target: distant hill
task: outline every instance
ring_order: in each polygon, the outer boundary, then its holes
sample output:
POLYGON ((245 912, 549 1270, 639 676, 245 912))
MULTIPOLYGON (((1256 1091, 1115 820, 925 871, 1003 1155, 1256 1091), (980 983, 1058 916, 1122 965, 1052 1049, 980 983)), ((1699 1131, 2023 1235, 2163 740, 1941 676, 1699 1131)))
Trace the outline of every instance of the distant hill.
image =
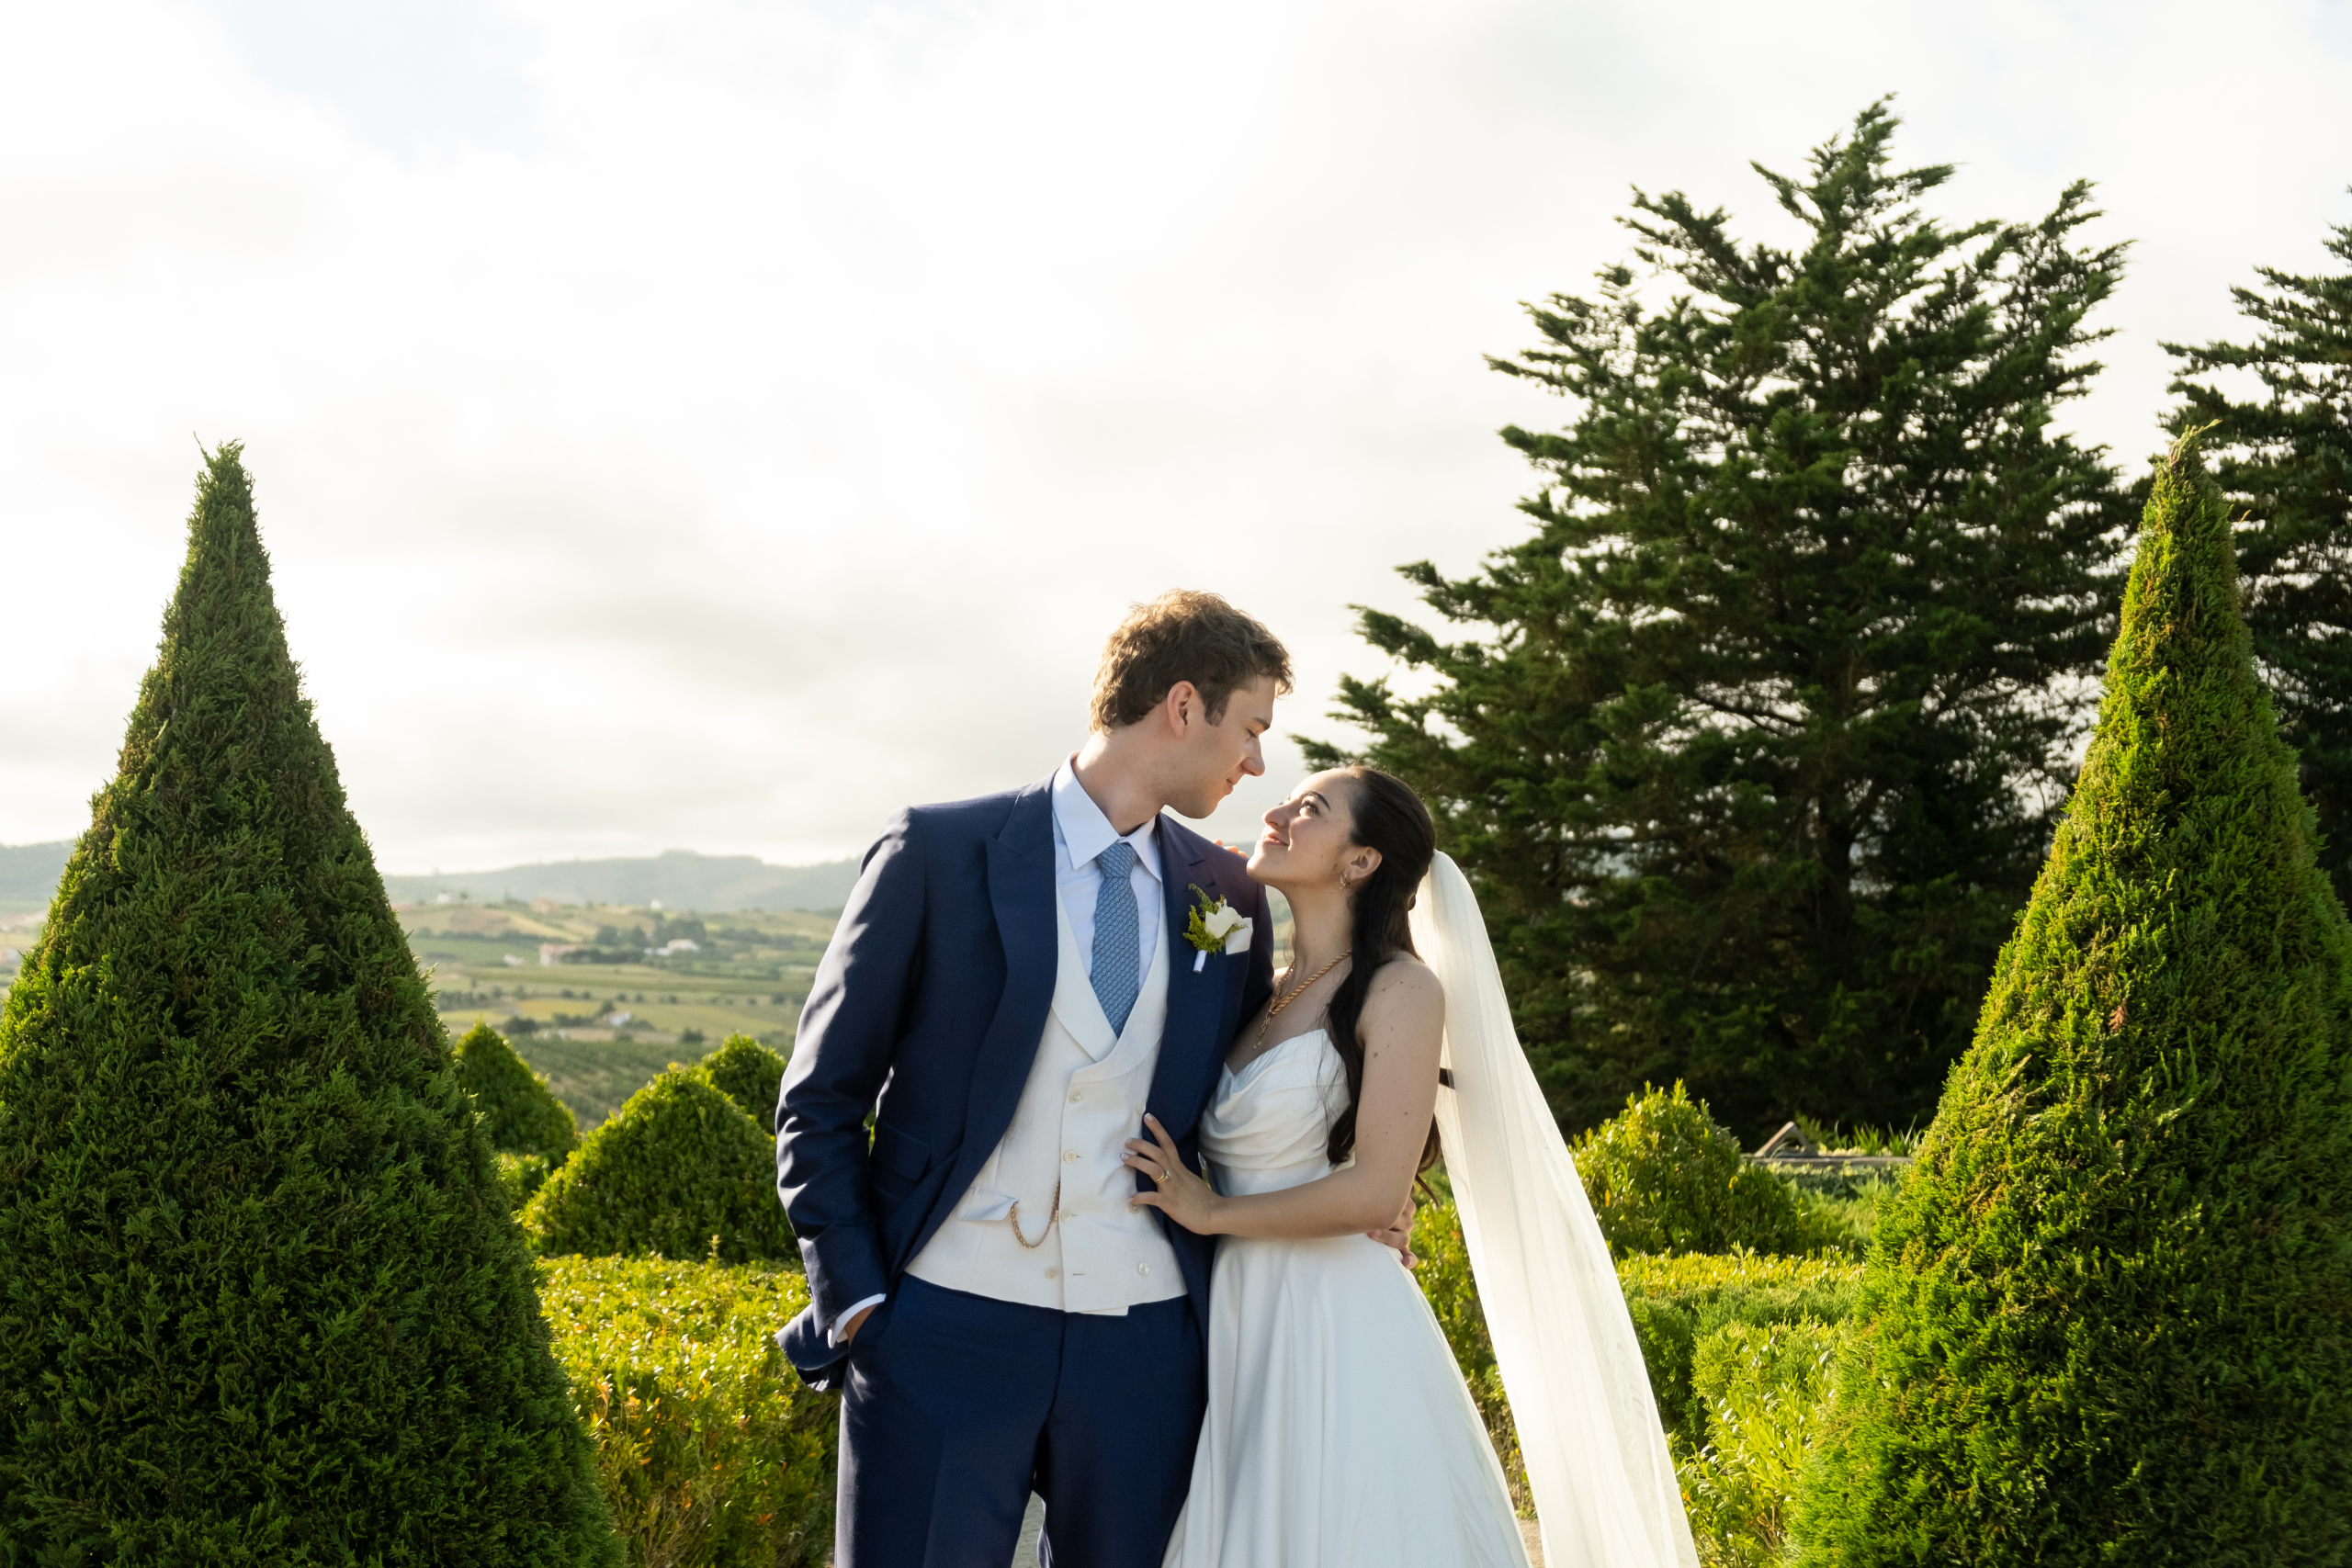
MULTIPOLYGON (((548 898, 563 904, 619 904, 642 908, 658 899, 667 908, 725 912, 748 908, 838 910, 855 882, 859 863, 854 859, 807 866, 777 866, 749 856, 708 856, 675 850, 654 857, 551 863, 454 874, 386 875, 387 891, 395 902, 429 903, 443 893, 477 901, 548 898)), ((46 908, 74 840, 0 847, 0 909, 46 908)))
POLYGON ((14 907, 47 908, 58 879, 75 841, 61 840, 17 846, 0 845, 0 908, 14 907))
POLYGON ((777 866, 749 856, 707 856, 688 851, 672 851, 654 857, 549 863, 455 874, 386 875, 386 888, 395 902, 427 903, 445 894, 483 903, 509 897, 526 900, 544 898, 572 905, 615 904, 643 908, 657 900, 666 908, 719 912, 753 908, 829 911, 841 908, 855 881, 860 863, 853 859, 806 866, 777 866))

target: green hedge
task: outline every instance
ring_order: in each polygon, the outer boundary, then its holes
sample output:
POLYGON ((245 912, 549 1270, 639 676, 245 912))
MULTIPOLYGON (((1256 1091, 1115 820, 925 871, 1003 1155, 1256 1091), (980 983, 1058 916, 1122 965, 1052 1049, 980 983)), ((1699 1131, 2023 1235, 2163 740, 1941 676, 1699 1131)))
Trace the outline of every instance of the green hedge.
POLYGON ((797 1247, 775 1189, 773 1139, 694 1069, 673 1069, 657 1077, 585 1138, 577 1151, 533 1194, 522 1215, 525 1228, 543 1254, 642 1255, 729 1262, 797 1259, 797 1247))
POLYGON ((730 1100, 773 1136, 782 1077, 787 1065, 782 1056, 748 1035, 731 1033, 698 1064, 698 1070, 709 1083, 730 1100))
POLYGON ((1694 1387, 1699 1349, 1703 1341, 1730 1326, 1764 1327, 1800 1323, 1841 1324, 1859 1303, 1861 1266, 1841 1258, 1735 1255, 1639 1256, 1620 1261, 1618 1271, 1668 1436, 1694 1449, 1705 1438, 1704 1402, 1694 1387))
POLYGON ((552 1094, 544 1077, 537 1074, 514 1052, 507 1041, 485 1021, 479 1021, 453 1047, 462 1085, 472 1097, 495 1150, 545 1155, 558 1163, 578 1144, 577 1125, 571 1111, 552 1094))
POLYGON ((659 1565, 787 1568, 825 1562, 831 1548, 838 1417, 835 1397, 812 1393, 796 1377, 769 1336, 806 1304, 806 1282, 796 1271, 753 1265, 733 1267, 640 1258, 556 1258, 540 1263, 540 1295, 580 1416, 594 1440, 596 1477, 633 1568, 659 1565))
MULTIPOLYGON (((1801 1463, 1821 1429, 1829 1393, 1826 1371, 1843 1325, 1858 1303, 1862 1268, 1842 1256, 1789 1257, 1743 1254, 1635 1256, 1619 1261, 1618 1273, 1676 1461, 1703 1561, 1740 1568, 1770 1562, 1781 1543, 1801 1463)), ((1520 1511, 1531 1512, 1523 1464, 1453 1205, 1443 1201, 1425 1206, 1416 1219, 1414 1247, 1421 1259, 1418 1277, 1487 1427, 1520 1511)))
POLYGON ((1824 1225, 1784 1182, 1744 1159, 1740 1145, 1678 1081, 1670 1090, 1651 1089, 1629 1099, 1624 1111, 1577 1139, 1571 1152, 1601 1229, 1618 1257, 1639 1253, 1723 1252, 1740 1247, 1761 1252, 1807 1252, 1845 1239, 1836 1227, 1824 1225))

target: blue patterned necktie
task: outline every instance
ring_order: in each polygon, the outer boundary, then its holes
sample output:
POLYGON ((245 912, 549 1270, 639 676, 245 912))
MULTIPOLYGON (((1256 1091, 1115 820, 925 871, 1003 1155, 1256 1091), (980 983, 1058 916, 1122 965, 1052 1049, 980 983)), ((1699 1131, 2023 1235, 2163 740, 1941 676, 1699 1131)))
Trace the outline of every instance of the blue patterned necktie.
POLYGON ((1138 858, 1135 848, 1120 840, 1102 852, 1095 859, 1102 874, 1094 912, 1091 976, 1092 987, 1114 1033, 1122 1032, 1139 992, 1139 912, 1130 874, 1138 858))

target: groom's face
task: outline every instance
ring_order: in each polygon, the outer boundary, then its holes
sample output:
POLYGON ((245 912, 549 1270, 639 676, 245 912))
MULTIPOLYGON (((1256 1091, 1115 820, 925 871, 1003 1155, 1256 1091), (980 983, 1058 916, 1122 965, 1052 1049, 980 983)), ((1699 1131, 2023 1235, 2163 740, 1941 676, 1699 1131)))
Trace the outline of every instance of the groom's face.
POLYGON ((1228 697, 1223 713, 1211 724, 1204 708, 1195 710, 1186 722, 1170 804, 1181 814, 1197 819, 1209 816, 1244 777, 1261 775, 1265 772, 1261 737, 1270 728, 1278 685, 1271 677, 1235 690, 1228 697))

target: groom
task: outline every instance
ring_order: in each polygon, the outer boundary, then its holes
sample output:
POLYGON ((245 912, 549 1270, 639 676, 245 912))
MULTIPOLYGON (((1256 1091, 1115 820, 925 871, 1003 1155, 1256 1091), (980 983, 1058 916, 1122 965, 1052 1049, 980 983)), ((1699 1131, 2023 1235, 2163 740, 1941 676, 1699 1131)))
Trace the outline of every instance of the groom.
POLYGON ((1110 638, 1095 679, 1090 739, 1046 780, 1010 793, 899 811, 872 850, 816 976, 780 1095, 777 1185, 805 1258, 811 1303, 778 1337, 803 1378, 843 1392, 836 1546, 838 1568, 1005 1568, 1033 1489, 1045 1500, 1046 1560, 1064 1568, 1157 1568, 1185 1495, 1205 1395, 1204 1344, 1212 1244, 1126 1202, 1139 1179, 1120 1163, 1148 1109, 1197 1165, 1197 1125, 1237 1026, 1270 997, 1272 933, 1262 893, 1236 856, 1161 814, 1205 818, 1244 776, 1264 773, 1260 741, 1292 676, 1286 650, 1264 626, 1213 594, 1177 591, 1134 610, 1110 638), (1251 924, 1227 944, 1187 939, 1193 910, 1224 903, 1251 924))

